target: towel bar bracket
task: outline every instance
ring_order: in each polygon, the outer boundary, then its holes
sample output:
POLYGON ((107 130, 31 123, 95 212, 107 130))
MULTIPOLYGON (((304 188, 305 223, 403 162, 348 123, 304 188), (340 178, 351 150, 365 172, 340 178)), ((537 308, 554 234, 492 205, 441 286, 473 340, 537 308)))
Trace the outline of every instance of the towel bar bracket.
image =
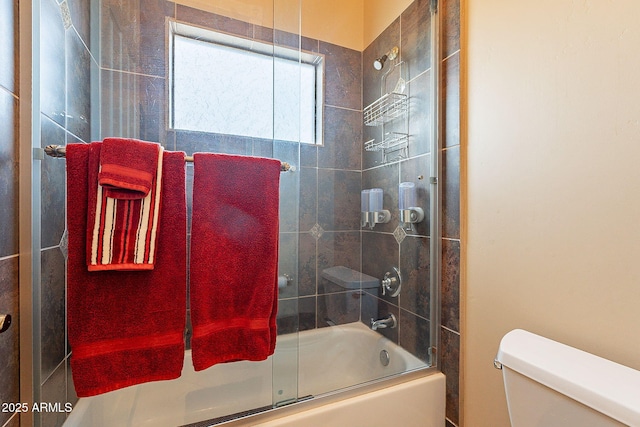
POLYGON ((49 145, 44 148, 44 151, 48 156, 56 158, 64 158, 66 154, 66 150, 64 146, 53 145, 49 145))

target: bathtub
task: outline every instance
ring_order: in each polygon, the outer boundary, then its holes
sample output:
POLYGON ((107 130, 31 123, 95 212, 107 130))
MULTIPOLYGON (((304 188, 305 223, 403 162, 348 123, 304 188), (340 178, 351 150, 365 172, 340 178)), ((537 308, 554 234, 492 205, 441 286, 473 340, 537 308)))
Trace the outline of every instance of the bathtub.
POLYGON ((92 397, 79 399, 66 421, 64 427, 116 427, 135 426, 174 427, 198 422, 198 427, 209 424, 199 422, 213 419, 224 425, 300 426, 308 427, 332 425, 364 426, 387 425, 443 426, 444 422, 444 377, 441 373, 425 371, 423 362, 360 322, 279 336, 275 355, 262 362, 236 362, 216 365, 199 373, 193 370, 190 351, 186 351, 184 367, 180 379, 142 384, 92 397), (308 397, 304 401, 273 409, 273 402, 286 403, 297 396, 308 397), (328 419, 345 420, 358 418, 345 424, 327 423, 328 419), (225 420, 226 415, 244 413, 244 418, 225 420), (398 378, 397 373, 416 371, 398 378), (364 387, 353 387, 354 384, 369 384, 364 387), (388 382, 378 380, 390 376, 388 382), (408 419, 399 423, 402 416, 408 419))

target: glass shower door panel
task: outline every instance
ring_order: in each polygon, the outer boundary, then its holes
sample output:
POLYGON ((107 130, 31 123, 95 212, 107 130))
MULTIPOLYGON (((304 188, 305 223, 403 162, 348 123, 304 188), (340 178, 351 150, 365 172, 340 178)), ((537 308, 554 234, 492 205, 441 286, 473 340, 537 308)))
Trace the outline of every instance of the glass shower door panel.
MULTIPOLYGON (((314 158, 303 158, 300 218, 305 240, 300 239, 302 251, 314 248, 300 255, 301 271, 311 265, 316 281, 309 288, 301 281, 300 313, 307 311, 306 301, 315 298, 315 322, 311 327, 305 322, 299 335, 299 396, 319 395, 430 366, 432 334, 430 330, 436 314, 429 302, 437 297, 431 291, 430 268, 436 268, 430 261, 430 218, 416 224, 402 224, 398 215, 399 183, 411 180, 418 188, 418 206, 428 213, 430 204, 429 167, 430 161, 429 136, 430 98, 433 92, 429 90, 429 39, 430 19, 429 2, 387 2, 384 7, 366 3, 370 15, 385 16, 388 25, 364 21, 364 31, 345 32, 364 17, 357 1, 327 1, 320 8, 316 2, 302 2, 301 19, 302 49, 317 49, 324 62, 324 138, 314 158), (383 166, 363 146, 365 141, 382 138, 383 129, 364 125, 363 109, 381 96, 380 90, 388 72, 389 91, 396 90, 412 96, 405 115, 389 125, 390 131, 410 123, 410 146, 403 157, 383 166), (385 192, 382 209, 391 211, 391 221, 362 228, 360 222, 360 191, 380 187, 385 192), (399 294, 384 292, 380 282, 394 268, 400 272, 403 284, 399 294), (396 59, 389 59, 382 70, 374 68, 374 61, 396 48, 400 48, 396 59), (315 203, 315 211, 309 208, 309 202, 315 203), (348 272, 345 278, 339 271, 348 272)), ((308 147, 302 146, 306 156, 308 147)))
POLYGON ((280 225, 279 270, 278 331, 277 343, 273 360, 273 403, 275 407, 294 402, 298 399, 298 332, 299 328, 298 285, 298 249, 300 185, 300 173, 299 164, 301 132, 299 109, 301 97, 300 86, 301 73, 299 24, 300 20, 300 0, 273 0, 273 156, 294 166, 294 170, 282 174, 280 182, 280 225))
MULTIPOLYGON (((173 87, 171 29, 176 29, 176 22, 202 31, 234 36, 255 46, 254 42, 276 46, 283 44, 298 52, 299 41, 297 2, 233 0, 216 2, 147 0, 124 2, 120 0, 100 0, 100 7, 100 78, 100 108, 95 112, 100 118, 100 138, 118 136, 159 142, 169 151, 185 151, 188 156, 196 152, 211 152, 276 158, 295 166, 299 166, 299 124, 297 119, 282 122, 279 107, 298 108, 299 91, 298 76, 290 71, 284 72, 275 58, 279 53, 277 47, 265 54, 270 60, 266 61, 274 76, 269 88, 273 95, 274 110, 266 113, 273 129, 286 129, 286 142, 276 135, 262 136, 246 136, 214 131, 174 128, 171 116, 173 107, 170 93, 173 87)), ((280 331, 274 355, 262 362, 247 362, 221 363, 201 372, 193 373, 199 385, 182 397, 193 419, 214 419, 288 403, 297 399, 298 350, 297 345, 298 317, 298 207, 300 187, 299 172, 283 172, 280 178, 280 240, 279 273, 280 279, 278 324, 280 331), (233 405, 221 404, 221 396, 234 401, 233 405)), ((187 163, 187 188, 188 208, 191 213, 194 172, 193 163, 187 163)), ((248 120, 245 115, 238 120, 248 120)))

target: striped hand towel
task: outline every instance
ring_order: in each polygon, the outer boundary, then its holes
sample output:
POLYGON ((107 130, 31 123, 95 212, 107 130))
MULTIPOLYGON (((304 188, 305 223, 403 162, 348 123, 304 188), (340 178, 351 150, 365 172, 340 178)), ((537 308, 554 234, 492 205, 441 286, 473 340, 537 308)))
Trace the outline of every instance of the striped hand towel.
POLYGON ((100 162, 100 171, 98 177, 98 182, 109 197, 117 199, 138 199, 146 197, 150 192, 157 172, 159 151, 162 147, 157 143, 125 138, 105 138, 102 143, 100 162))
POLYGON ((87 262, 89 271, 120 270, 150 270, 154 268, 161 198, 162 158, 164 150, 160 147, 158 153, 156 174, 153 178, 151 189, 145 197, 140 199, 117 199, 108 196, 107 188, 99 184, 95 195, 89 194, 89 209, 87 245, 87 262))

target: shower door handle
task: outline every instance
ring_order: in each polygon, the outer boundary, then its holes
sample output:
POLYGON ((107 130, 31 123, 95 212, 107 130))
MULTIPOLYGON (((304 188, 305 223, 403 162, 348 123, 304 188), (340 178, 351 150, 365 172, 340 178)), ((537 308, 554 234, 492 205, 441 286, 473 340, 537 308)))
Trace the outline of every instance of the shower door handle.
POLYGON ((0 316, 0 333, 4 332, 10 327, 12 319, 11 320, 11 315, 7 314, 3 314, 1 315, 0 316))

